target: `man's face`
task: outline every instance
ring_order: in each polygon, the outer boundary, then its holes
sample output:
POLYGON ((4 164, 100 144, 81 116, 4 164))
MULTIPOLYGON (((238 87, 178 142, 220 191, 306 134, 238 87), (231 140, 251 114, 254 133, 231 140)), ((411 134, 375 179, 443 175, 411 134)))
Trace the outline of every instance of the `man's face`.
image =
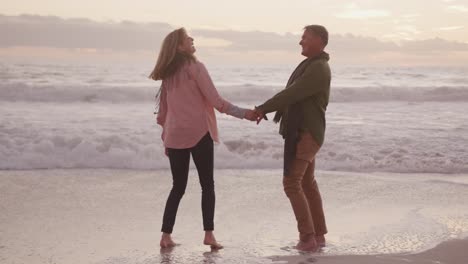
POLYGON ((299 44, 302 46, 302 50, 301 54, 304 56, 309 57, 316 54, 317 52, 322 50, 323 48, 323 44, 321 38, 313 33, 307 30, 305 30, 302 36, 302 38, 299 44))

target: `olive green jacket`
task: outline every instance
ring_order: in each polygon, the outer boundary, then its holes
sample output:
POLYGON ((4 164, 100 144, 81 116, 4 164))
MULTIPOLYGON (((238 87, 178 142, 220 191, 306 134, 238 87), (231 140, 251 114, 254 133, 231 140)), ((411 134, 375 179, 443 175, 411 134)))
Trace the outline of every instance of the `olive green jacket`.
POLYGON ((305 67, 302 74, 298 76, 283 90, 261 105, 256 107, 265 114, 271 112, 278 111, 277 116, 281 117, 280 130, 280 134, 286 137, 288 120, 295 117, 288 117, 288 107, 296 103, 301 111, 300 131, 310 131, 315 140, 320 146, 323 144, 326 124, 325 117, 325 113, 329 100, 331 77, 331 72, 328 62, 330 57, 326 52, 322 52, 321 54, 315 57, 306 59, 298 67, 305 67))

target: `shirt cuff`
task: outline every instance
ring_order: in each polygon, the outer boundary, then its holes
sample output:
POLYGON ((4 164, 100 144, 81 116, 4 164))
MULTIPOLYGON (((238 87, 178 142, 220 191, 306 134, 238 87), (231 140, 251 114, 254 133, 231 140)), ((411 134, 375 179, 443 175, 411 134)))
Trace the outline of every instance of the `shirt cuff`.
POLYGON ((265 109, 265 104, 263 104, 254 108, 259 110, 264 114, 266 114, 272 111, 267 111, 266 107, 265 109))

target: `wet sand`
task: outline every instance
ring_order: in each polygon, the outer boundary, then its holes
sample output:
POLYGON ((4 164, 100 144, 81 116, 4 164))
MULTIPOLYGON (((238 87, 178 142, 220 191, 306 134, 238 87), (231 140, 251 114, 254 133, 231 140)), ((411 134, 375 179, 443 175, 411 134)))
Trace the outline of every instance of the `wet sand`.
POLYGON ((468 239, 445 241, 433 248, 420 253, 410 254, 399 254, 377 255, 353 255, 331 256, 320 256, 320 254, 304 254, 297 256, 277 257, 273 257, 272 260, 277 263, 300 264, 310 263, 331 264, 405 264, 409 263, 416 264, 464 264, 468 263, 468 239))
POLYGON ((60 264, 193 263, 324 263, 428 263, 467 264, 467 252, 468 216, 468 175, 360 173, 318 171, 317 176, 324 200, 329 231, 327 236, 329 244, 321 253, 302 255, 293 248, 297 237, 294 218, 289 203, 282 190, 280 170, 216 170, 217 207, 215 223, 217 236, 226 248, 216 253, 202 244, 203 233, 201 220, 200 189, 196 173, 191 170, 189 185, 180 206, 173 239, 182 245, 168 251, 160 251, 159 244, 162 211, 171 185, 169 171, 105 170, 36 170, 31 171, 0 171, 0 264, 25 263, 37 264, 54 263, 60 264))

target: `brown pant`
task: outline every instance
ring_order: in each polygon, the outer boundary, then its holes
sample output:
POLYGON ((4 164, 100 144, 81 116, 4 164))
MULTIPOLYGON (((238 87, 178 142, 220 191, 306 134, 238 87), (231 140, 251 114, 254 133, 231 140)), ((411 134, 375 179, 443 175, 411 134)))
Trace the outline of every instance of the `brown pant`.
POLYGON ((320 192, 314 175, 315 163, 315 157, 320 148, 309 132, 301 132, 296 151, 296 156, 291 165, 289 175, 283 178, 283 182, 284 190, 291 203, 297 222, 298 230, 300 234, 300 239, 304 241, 314 235, 325 235, 327 231, 320 192))

